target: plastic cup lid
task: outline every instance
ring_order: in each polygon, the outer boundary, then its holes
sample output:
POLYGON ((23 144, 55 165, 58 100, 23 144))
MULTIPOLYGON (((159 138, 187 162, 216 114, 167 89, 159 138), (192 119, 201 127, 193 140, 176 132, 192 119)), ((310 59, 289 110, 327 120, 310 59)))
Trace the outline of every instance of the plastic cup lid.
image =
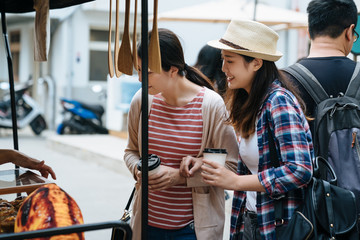
MULTIPOLYGON (((150 154, 148 157, 148 170, 150 171, 156 168, 160 165, 161 162, 159 157, 158 156, 154 154, 150 154)), ((140 160, 137 165, 137 168, 140 172, 141 170, 142 164, 142 160, 140 157, 140 160)))
POLYGON ((226 149, 221 149, 209 148, 205 148, 203 152, 204 153, 212 153, 223 154, 227 154, 227 153, 226 149))

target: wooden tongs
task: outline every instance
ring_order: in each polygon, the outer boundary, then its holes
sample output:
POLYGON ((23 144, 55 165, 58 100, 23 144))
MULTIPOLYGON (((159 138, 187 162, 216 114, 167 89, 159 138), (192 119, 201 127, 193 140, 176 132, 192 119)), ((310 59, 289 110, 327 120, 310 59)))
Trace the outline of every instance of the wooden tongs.
POLYGON ((133 37, 133 64, 135 69, 138 70, 137 46, 137 14, 137 0, 133 0, 135 1, 134 19, 133 37))
POLYGON ((109 74, 111 78, 114 76, 114 67, 112 59, 112 49, 111 42, 112 24, 112 0, 110 0, 109 20, 109 25, 108 42, 108 66, 109 74))
POLYGON ((161 73, 161 58, 159 42, 158 28, 157 24, 158 12, 158 0, 154 0, 154 8, 153 21, 153 25, 149 46, 149 69, 157 73, 161 73))
POLYGON ((118 57, 118 66, 120 71, 128 75, 132 75, 133 71, 133 61, 131 49, 130 38, 129 28, 130 8, 130 0, 126 0, 125 12, 125 16, 124 31, 118 57))
MULTIPOLYGON (((130 8, 130 0, 126 0, 125 13, 124 31, 120 48, 119 47, 119 1, 121 0, 116 0, 115 40, 114 59, 114 65, 112 60, 111 45, 111 32, 112 26, 111 22, 112 0, 110 0, 109 30, 108 51, 108 61, 110 78, 114 76, 114 67, 115 65, 115 73, 116 77, 120 77, 121 73, 124 73, 131 76, 133 72, 133 68, 138 69, 137 64, 137 40, 136 36, 137 18, 137 0, 135 0, 134 25, 132 44, 132 51, 131 49, 129 28, 130 8)), ((158 0, 154 0, 154 12, 153 25, 151 37, 149 45, 149 68, 153 71, 159 73, 161 72, 161 59, 159 42, 157 22, 158 0)))
POLYGON ((110 78, 114 76, 114 67, 115 65, 115 73, 116 77, 121 77, 122 72, 126 74, 132 75, 132 67, 128 66, 133 64, 131 52, 128 23, 130 14, 129 12, 130 10, 130 0, 126 0, 125 21, 124 32, 121 47, 119 48, 120 35, 119 30, 119 0, 116 0, 116 6, 115 29, 115 38, 114 61, 114 65, 112 60, 111 45, 111 40, 112 20, 111 16, 112 12, 112 0, 110 0, 109 26, 108 52, 108 61, 110 78))

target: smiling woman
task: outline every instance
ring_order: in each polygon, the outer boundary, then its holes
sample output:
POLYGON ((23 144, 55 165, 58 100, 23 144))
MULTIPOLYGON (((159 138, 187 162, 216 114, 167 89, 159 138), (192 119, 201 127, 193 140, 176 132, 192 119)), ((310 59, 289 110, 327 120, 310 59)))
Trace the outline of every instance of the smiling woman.
POLYGON ((223 61, 223 65, 222 70, 226 75, 229 89, 236 89, 240 88, 245 89, 249 94, 251 87, 252 83, 252 79, 254 78, 257 71, 262 65, 262 60, 240 55, 229 51, 223 50, 222 53, 223 61))
POLYGON ((211 166, 202 165, 204 181, 211 185, 228 189, 234 190, 233 209, 231 221, 231 239, 276 239, 274 208, 275 199, 282 197, 283 208, 281 209, 284 223, 287 224, 293 213, 295 208, 301 204, 304 198, 302 188, 310 181, 312 174, 312 167, 313 149, 310 129, 300 104, 301 100, 286 79, 281 76, 274 62, 281 58, 282 54, 276 50, 278 34, 268 27, 255 21, 233 20, 229 25, 226 32, 222 38, 207 43, 211 46, 222 50, 223 64, 222 69, 227 76, 228 88, 225 101, 231 114, 228 120, 234 127, 241 139, 240 143, 238 171, 239 175, 228 170, 221 166, 204 159, 203 162, 211 166), (271 157, 269 143, 272 139, 276 144, 278 159, 271 157), (272 161, 278 162, 277 167, 272 161))

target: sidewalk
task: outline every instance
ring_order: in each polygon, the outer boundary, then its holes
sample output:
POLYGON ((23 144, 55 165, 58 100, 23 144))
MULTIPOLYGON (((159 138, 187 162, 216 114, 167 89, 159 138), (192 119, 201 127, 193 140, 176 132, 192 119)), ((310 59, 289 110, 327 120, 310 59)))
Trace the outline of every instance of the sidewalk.
POLYGON ((131 175, 126 166, 123 160, 124 152, 127 143, 127 139, 118 137, 119 136, 107 135, 55 135, 49 136, 47 140, 50 147, 55 150, 61 152, 67 152, 74 156, 87 161, 93 162, 111 170, 122 174, 131 177, 131 175))

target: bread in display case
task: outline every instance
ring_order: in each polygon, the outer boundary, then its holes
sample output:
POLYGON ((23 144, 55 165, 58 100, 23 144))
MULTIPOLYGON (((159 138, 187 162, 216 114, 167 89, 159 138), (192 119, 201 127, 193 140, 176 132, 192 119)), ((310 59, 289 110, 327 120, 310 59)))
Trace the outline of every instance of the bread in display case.
POLYGON ((10 233, 14 232, 14 227, 15 221, 18 211, 26 196, 17 196, 14 200, 10 201, 1 198, 1 195, 26 192, 28 194, 29 194, 39 187, 52 182, 30 171, 26 171, 22 169, 14 169, 12 170, 1 170, 0 173, 0 233, 10 233))

